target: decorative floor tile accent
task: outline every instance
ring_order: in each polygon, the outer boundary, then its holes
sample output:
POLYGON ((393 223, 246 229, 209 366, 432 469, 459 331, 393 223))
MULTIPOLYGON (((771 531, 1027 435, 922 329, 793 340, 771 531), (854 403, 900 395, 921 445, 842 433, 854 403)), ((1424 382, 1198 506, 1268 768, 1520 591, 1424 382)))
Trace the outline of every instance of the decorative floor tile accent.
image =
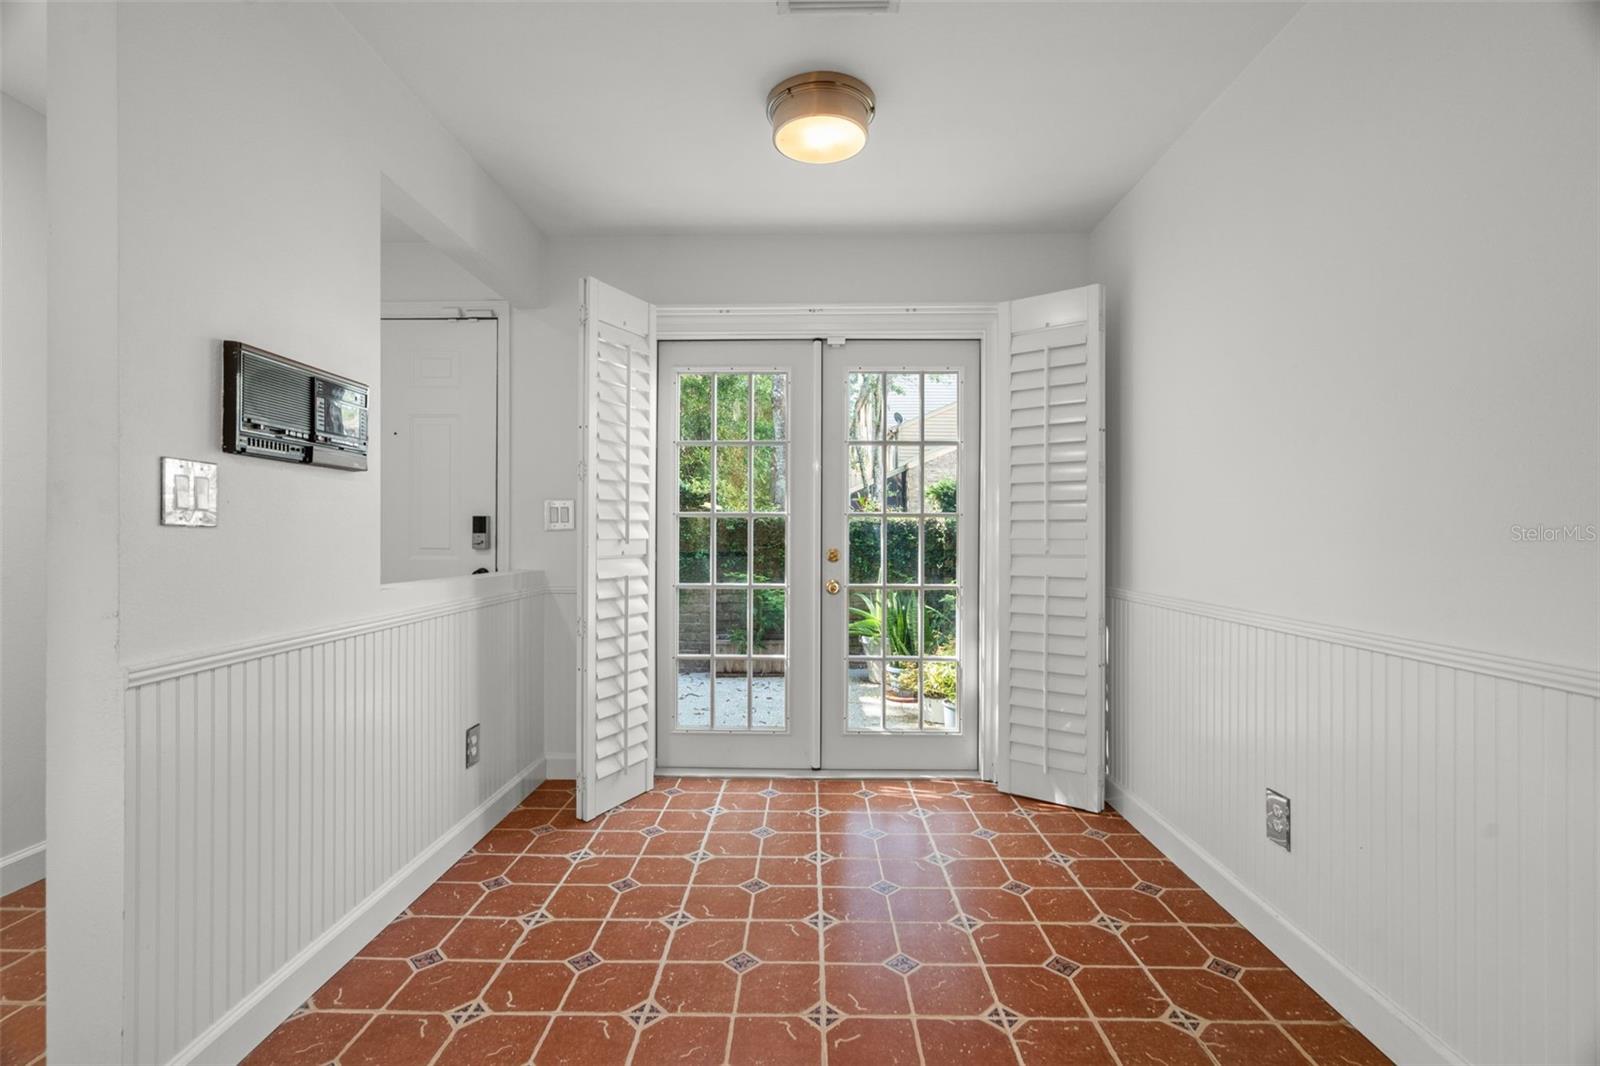
POLYGON ((587 951, 566 960, 567 965, 576 972, 580 972, 602 963, 602 959, 592 951, 587 951))
POLYGON ((1219 958, 1213 958, 1206 964, 1206 969, 1229 979, 1236 979, 1242 971, 1240 967, 1219 958))
MULTIPOLYGON (((709 1062, 922 1064, 1049 1062, 1127 1062, 1130 1029, 1171 1062, 1266 1061, 1209 1052, 1247 1017, 1252 1047, 1305 1048, 1307 1059, 1375 1066, 1383 1057, 1199 890, 1154 885, 1159 852, 1118 823, 1115 850, 1099 843, 1111 821, 1077 817, 1028 800, 1022 809, 980 781, 885 780, 834 782, 670 778, 639 802, 587 822, 576 821, 572 782, 548 782, 526 798, 494 840, 527 840, 522 854, 478 853, 428 890, 426 912, 396 919, 244 1061, 243 1066, 288 1066, 292 1063, 399 1066, 407 1054, 442 1064, 586 1061, 655 1066, 694 1051, 709 1062), (445 1043, 377 1049, 374 1034, 418 1031, 445 1043)), ((42 1049, 13 1053, 16 972, 10 961, 0 988, 0 1063, 42 1066, 42 1049)), ((43 934, 0 909, 0 931, 43 934)))
POLYGON ((497 877, 481 882, 481 886, 487 891, 493 891, 507 886, 511 884, 510 880, 503 876, 497 876, 497 877))
POLYGON ((445 957, 436 949, 431 949, 408 958, 408 963, 414 971, 419 971, 443 962, 445 957))
POLYGON ((736 973, 742 974, 759 965, 761 960, 745 952, 740 952, 725 960, 723 964, 736 973))
POLYGON ((1173 1006, 1162 1019, 1182 1031, 1193 1033, 1198 1032, 1203 1023, 1202 1019, 1195 1015, 1180 1008, 1173 1006))
POLYGON ((452 1023, 457 1028, 466 1025, 487 1013, 487 1009, 481 1001, 477 1001, 452 1011, 449 1016, 452 1023))
POLYGON ((630 1023, 639 1029, 643 1029, 664 1017, 664 1011, 652 1001, 646 1001, 628 1010, 626 1016, 630 1023))
POLYGON ((714 817, 721 814, 726 813, 725 809, 719 806, 714 806, 705 808, 703 813, 714 817))
POLYGON ((537 836, 543 836, 555 831, 554 827, 548 824, 542 824, 533 828, 532 832, 537 836))
POLYGON ((1017 1013, 1003 1006, 996 1005, 987 1012, 983 1018, 1002 1030, 1009 1031, 1019 1025, 1022 1019, 1017 1013))
POLYGON ((831 1005, 824 1003, 819 1003, 806 1013, 805 1018, 814 1026, 820 1030, 825 1031, 843 1019, 843 1014, 831 1005))
POLYGON ((1083 968, 1077 963, 1058 955, 1052 957, 1043 965, 1048 969, 1069 978, 1083 968))
POLYGON ((903 975, 908 975, 918 969, 922 965, 919 961, 903 953, 899 953, 886 960, 882 965, 903 975))
POLYGON ((815 806, 804 812, 815 817, 821 817, 831 812, 819 806, 815 806))

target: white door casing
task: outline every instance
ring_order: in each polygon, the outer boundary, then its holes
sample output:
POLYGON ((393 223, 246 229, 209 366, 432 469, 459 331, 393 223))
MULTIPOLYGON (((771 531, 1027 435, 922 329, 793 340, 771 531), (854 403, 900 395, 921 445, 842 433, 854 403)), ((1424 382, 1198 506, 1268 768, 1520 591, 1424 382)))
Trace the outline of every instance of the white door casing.
POLYGON ((381 329, 379 452, 381 487, 381 579, 392 582, 467 575, 479 568, 496 571, 497 514, 498 342, 499 322, 493 318, 384 319, 381 329), (482 551, 471 546, 472 516, 490 515, 491 547, 482 551))
POLYGON ((997 708, 999 713, 997 784, 1005 791, 1094 811, 1104 809, 1105 647, 1104 323, 1102 286, 1091 286, 1012 301, 1002 307, 1001 360, 990 408, 999 454, 989 457, 998 514, 997 708))
POLYGON ((586 821, 651 788, 654 773, 654 693, 656 484, 656 351, 653 307, 591 277, 582 282, 581 491, 578 505, 579 547, 579 691, 577 815, 586 821))

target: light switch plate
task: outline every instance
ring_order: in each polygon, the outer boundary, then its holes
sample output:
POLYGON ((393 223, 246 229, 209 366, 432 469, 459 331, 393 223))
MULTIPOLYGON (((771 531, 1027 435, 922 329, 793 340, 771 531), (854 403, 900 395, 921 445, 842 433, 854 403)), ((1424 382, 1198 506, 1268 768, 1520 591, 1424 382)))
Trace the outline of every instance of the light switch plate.
POLYGON ((1266 834, 1269 841, 1281 847, 1286 851, 1290 850, 1290 802, 1289 798, 1269 788, 1266 792, 1265 812, 1266 818, 1266 834))
POLYGON ((570 530, 575 529, 575 505, 572 499, 548 499, 544 501, 545 519, 545 530, 549 531, 558 530, 570 530))
POLYGON ((217 464, 169 457, 161 457, 161 524, 171 526, 194 527, 215 527, 217 523, 217 483, 218 469, 217 464))

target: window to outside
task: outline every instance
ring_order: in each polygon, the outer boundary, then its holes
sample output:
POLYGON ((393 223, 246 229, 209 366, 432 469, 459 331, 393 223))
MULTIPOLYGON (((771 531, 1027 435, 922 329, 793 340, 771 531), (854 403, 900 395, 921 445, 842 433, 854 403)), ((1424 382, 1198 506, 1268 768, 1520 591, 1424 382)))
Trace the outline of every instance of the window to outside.
POLYGON ((685 373, 677 375, 679 492, 676 509, 677 543, 676 725, 679 730, 780 731, 787 730, 787 576, 789 489, 788 375, 780 373, 685 373))

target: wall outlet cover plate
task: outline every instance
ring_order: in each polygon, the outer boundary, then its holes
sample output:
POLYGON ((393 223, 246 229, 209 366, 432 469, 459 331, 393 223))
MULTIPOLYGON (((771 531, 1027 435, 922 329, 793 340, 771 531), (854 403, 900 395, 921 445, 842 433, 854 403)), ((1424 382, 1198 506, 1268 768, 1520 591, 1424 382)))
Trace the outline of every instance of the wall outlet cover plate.
POLYGON ((217 523, 217 465, 213 463, 181 459, 172 457, 161 457, 161 524, 169 526, 196 527, 215 527, 217 523))
POLYGON ((1266 792, 1265 805, 1267 840, 1290 851, 1290 802, 1289 798, 1269 788, 1266 792))

